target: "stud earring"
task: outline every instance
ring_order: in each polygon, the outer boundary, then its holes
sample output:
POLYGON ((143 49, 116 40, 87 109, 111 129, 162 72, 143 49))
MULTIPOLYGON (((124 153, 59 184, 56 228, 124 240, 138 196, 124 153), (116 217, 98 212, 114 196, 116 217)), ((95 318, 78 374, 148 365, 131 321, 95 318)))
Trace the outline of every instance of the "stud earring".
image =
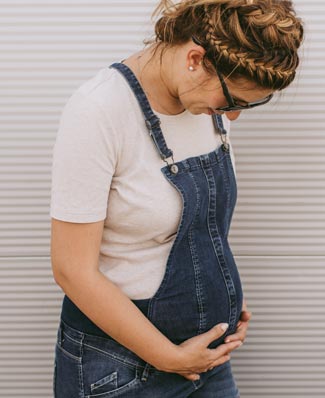
POLYGON ((194 71, 194 67, 193 66, 189 66, 188 70, 189 68, 189 71, 194 71))

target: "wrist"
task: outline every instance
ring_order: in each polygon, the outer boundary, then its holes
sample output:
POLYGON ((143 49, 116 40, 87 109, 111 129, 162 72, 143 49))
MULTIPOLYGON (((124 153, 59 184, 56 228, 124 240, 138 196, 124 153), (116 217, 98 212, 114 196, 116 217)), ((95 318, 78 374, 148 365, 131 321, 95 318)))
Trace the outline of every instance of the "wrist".
POLYGON ((172 373, 175 373, 177 370, 182 368, 181 364, 182 362, 183 354, 183 350, 181 350, 181 347, 175 344, 171 343, 168 348, 163 351, 162 355, 156 358, 156 360, 151 364, 157 369, 161 371, 172 373))

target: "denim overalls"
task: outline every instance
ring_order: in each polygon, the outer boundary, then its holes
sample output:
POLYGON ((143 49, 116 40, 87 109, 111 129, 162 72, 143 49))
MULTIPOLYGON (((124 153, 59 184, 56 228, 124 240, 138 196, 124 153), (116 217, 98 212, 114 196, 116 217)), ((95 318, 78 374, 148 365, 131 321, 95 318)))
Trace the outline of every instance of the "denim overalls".
MULTIPOLYGON (((216 132, 222 136, 223 145, 212 152, 177 162, 173 162, 173 152, 168 148, 161 130, 159 120, 152 110, 146 96, 133 72, 123 62, 110 65, 125 77, 137 99, 155 148, 166 165, 161 170, 165 178, 172 184, 182 197, 183 211, 176 237, 168 258, 164 278, 155 295, 149 299, 133 301, 138 307, 163 334, 176 344, 207 331, 218 323, 227 322, 230 326, 225 335, 209 345, 212 349, 222 343, 226 335, 234 333, 242 308, 242 291, 239 274, 227 239, 236 199, 236 182, 221 115, 213 115, 216 132)), ((57 398, 91 397, 168 398, 238 398, 238 391, 232 376, 229 362, 203 374, 198 382, 191 382, 179 375, 158 371, 104 333, 65 296, 63 303, 56 352, 56 363, 54 383, 57 398)))

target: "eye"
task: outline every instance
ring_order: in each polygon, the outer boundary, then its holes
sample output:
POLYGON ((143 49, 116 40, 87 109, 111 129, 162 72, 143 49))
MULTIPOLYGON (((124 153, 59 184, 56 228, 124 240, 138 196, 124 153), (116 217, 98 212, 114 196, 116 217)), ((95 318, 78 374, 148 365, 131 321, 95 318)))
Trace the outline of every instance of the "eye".
POLYGON ((246 101, 234 98, 233 97, 234 104, 238 106, 246 107, 249 104, 246 101))

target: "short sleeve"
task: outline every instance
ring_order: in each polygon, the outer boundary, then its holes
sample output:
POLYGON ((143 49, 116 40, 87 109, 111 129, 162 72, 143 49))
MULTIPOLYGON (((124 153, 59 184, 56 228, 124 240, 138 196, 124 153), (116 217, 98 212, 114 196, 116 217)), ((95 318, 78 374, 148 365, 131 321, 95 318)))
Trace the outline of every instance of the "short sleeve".
POLYGON ((117 136, 113 129, 107 114, 91 99, 77 91, 68 101, 63 110, 53 152, 51 198, 51 204, 50 217, 68 222, 87 223, 99 221, 106 219, 109 190, 116 166, 118 149, 117 136))

